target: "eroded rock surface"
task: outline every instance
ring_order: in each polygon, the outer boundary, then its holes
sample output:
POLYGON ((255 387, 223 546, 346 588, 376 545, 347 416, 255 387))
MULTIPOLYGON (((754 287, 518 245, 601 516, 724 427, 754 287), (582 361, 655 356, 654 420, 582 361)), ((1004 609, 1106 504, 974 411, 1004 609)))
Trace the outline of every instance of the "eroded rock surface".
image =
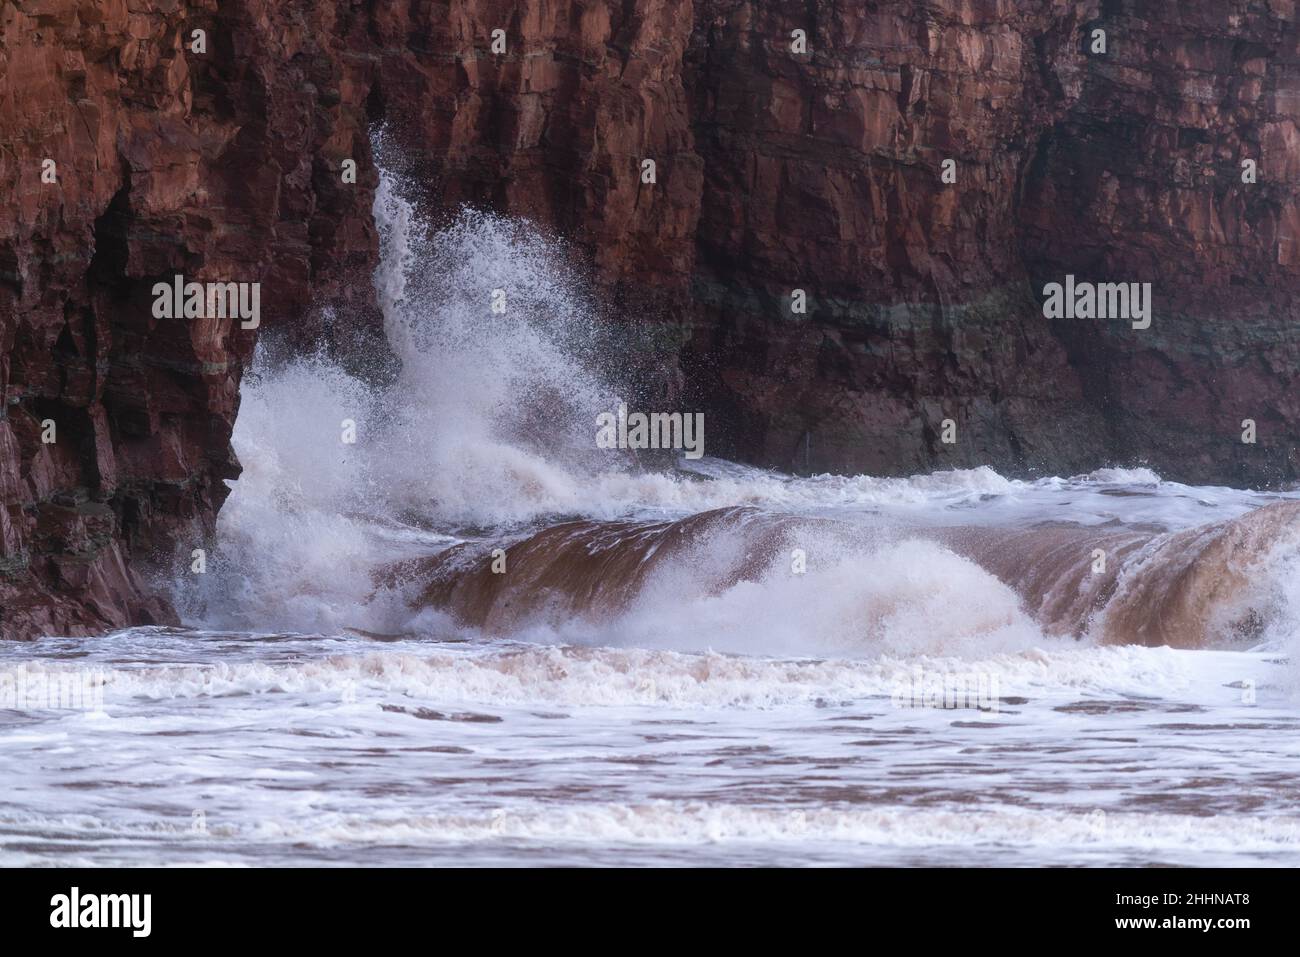
POLYGON ((1072 473, 1110 464, 1147 464, 1169 478, 1251 485, 1292 481, 1300 471, 1296 277, 1300 268, 1300 30, 1292 0, 940 0, 845 4, 726 0, 360 2, 192 2, 13 0, 0 5, 0 282, 0 629, 6 637, 93 632, 175 616, 145 571, 205 543, 237 465, 228 443, 255 335, 228 320, 154 320, 149 289, 162 278, 263 282, 263 328, 279 328, 287 345, 369 357, 377 337, 368 280, 375 256, 369 126, 381 120, 410 157, 433 210, 472 203, 531 218, 566 242, 602 290, 612 321, 645 323, 629 361, 652 387, 644 400, 706 411, 709 451, 788 469, 902 473, 987 463, 1003 471, 1072 473), (1040 289, 1069 273, 1081 280, 1152 282, 1155 312, 1150 330, 1118 320, 1044 320, 1040 289), (341 184, 339 164, 356 158, 360 182, 341 184), (790 313, 792 290, 807 292, 807 315, 790 313), (808 53, 790 52, 793 29, 807 31, 808 53), (1259 442, 1241 443, 1242 420, 1256 421, 1259 442), (58 183, 41 183, 43 159, 57 162, 58 183), (207 53, 190 50, 193 29, 207 30, 207 53), (507 32, 505 55, 488 50, 496 28, 507 32), (641 182, 642 160, 655 159, 657 183, 641 182), (1258 182, 1242 183, 1244 159, 1258 162, 1258 182), (943 419, 956 422, 957 443, 940 441, 943 419), (943 160, 956 160, 956 184, 941 182, 943 160), (1106 53, 1090 50, 1095 29, 1106 31, 1106 53), (57 422, 58 441, 42 442, 44 421, 57 422))

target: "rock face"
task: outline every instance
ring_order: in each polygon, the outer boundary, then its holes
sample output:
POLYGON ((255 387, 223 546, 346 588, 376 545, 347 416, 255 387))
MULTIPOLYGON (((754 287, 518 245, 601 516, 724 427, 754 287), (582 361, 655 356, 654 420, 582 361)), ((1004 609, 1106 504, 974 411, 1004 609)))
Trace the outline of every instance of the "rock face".
POLYGON ((342 51, 354 11, 298 5, 45 0, 0 4, 0 184, 0 379, 4 400, 0 431, 0 631, 6 637, 100 632, 129 623, 169 622, 175 615, 141 570, 204 546, 227 490, 223 481, 240 473, 229 440, 238 405, 239 374, 252 355, 255 334, 228 320, 154 319, 152 286, 163 279, 261 282, 263 324, 292 322, 344 295, 344 282, 357 262, 368 271, 375 242, 366 195, 336 185, 339 157, 368 154, 363 90, 357 95, 342 51), (194 30, 206 30, 206 53, 193 53, 194 30))
POLYGON ((531 218, 566 241, 600 287, 613 319, 635 315, 646 402, 706 411, 709 450, 783 468, 901 473, 986 463, 1007 472, 1074 472, 1112 464, 1147 464, 1168 477, 1239 484, 1282 482, 1300 477, 1300 336, 1300 29, 1293 0, 904 0, 851 4, 726 0, 452 0, 395 4, 355 0, 9 0, 0 4, 0 324, 0 634, 90 633, 175 616, 146 571, 204 546, 237 465, 229 445, 241 378, 258 334, 229 319, 154 319, 151 287, 169 279, 262 282, 262 324, 291 348, 327 347, 362 361, 374 350, 371 124, 380 120, 416 166, 434 210, 470 202, 531 218), (1069 274, 1084 282, 1151 282, 1154 307, 1148 330, 1119 319, 1044 319, 1042 287, 1069 274), (340 166, 355 158, 359 182, 343 184, 340 166), (1242 443, 1243 419, 1255 420, 1258 442, 1242 443), (1257 182, 1243 182, 1243 160, 1256 161, 1257 182), (792 51, 794 30, 805 31, 807 52, 792 51), (490 50, 495 29, 504 30, 505 53, 490 50), (42 181, 43 160, 55 161, 55 182, 42 181))

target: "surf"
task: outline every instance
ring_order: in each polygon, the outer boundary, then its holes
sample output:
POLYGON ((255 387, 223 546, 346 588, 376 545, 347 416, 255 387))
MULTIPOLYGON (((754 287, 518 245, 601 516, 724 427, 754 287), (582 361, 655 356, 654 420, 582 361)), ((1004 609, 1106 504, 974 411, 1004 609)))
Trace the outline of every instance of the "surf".
POLYGON ((525 223, 466 209, 437 229, 421 219, 402 181, 385 171, 374 199, 382 256, 374 281, 395 371, 384 381, 364 380, 322 354, 276 361, 264 350, 247 380, 233 442, 244 469, 219 517, 218 543, 205 576, 179 574, 172 588, 189 622, 200 627, 370 635, 393 640, 434 634, 765 654, 991 654, 1070 642, 1199 648, 1286 645, 1300 630, 1294 587, 1300 513, 1296 494, 1188 488, 1141 469, 1108 468, 1074 477, 1009 478, 983 467, 908 477, 792 476, 711 458, 680 457, 649 468, 624 450, 600 448, 591 425, 630 395, 597 301, 561 244, 525 223), (344 421, 355 424, 355 443, 338 438, 344 421), (504 313, 490 308, 501 290, 509 290, 504 313))

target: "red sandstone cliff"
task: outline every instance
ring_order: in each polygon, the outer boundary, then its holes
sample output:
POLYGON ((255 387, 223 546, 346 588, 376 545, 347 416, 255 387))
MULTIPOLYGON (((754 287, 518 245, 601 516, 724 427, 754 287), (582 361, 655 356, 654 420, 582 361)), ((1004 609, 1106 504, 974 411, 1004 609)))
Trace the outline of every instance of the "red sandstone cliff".
POLYGON ((344 51, 349 24, 366 13, 341 3, 337 10, 301 5, 42 0, 0 4, 0 309, 0 383, 4 398, 0 442, 0 630, 5 636, 97 632, 132 622, 167 622, 175 616, 139 576, 150 561, 204 545, 238 465, 229 446, 241 371, 251 356, 255 335, 226 321, 153 319, 151 285, 172 276, 265 283, 264 323, 293 321, 336 296, 354 264, 367 271, 375 248, 367 195, 335 186, 340 155, 367 155, 366 120, 344 51), (208 31, 208 53, 188 52, 194 29, 208 31), (57 182, 42 182, 42 163, 56 161, 57 182), (41 441, 45 421, 56 423, 56 442, 41 441))
POLYGON ((228 443, 254 335, 230 321, 153 320, 149 289, 169 276, 264 282, 263 325, 355 355, 374 335, 366 282, 375 254, 367 126, 380 119, 416 159, 433 204, 488 204, 552 227, 579 251, 615 308, 656 321, 637 365, 667 368, 658 384, 710 415, 710 450, 785 467, 900 472, 973 464, 1061 473, 1142 459, 1169 477, 1242 483, 1293 480, 1300 471, 1296 277, 1300 256, 1300 33, 1292 0, 929 0, 843 4, 729 0, 349 2, 11 0, 0 5, 0 282, 0 634, 78 633, 173 616, 141 576, 151 563, 203 545, 237 466, 228 443), (1155 319, 1147 331, 1117 321, 1044 320, 1036 292, 1064 276, 1154 283, 1155 319), (356 158, 361 182, 342 185, 338 164, 356 158), (791 316, 787 296, 804 288, 809 314, 791 316), (1258 421, 1259 444, 1240 443, 1241 419, 1258 421), (809 53, 790 53, 791 30, 807 30, 809 53), (1242 184, 1240 161, 1258 160, 1259 182, 1242 184), (957 444, 938 441, 943 418, 957 421, 957 444), (1107 53, 1089 52, 1091 30, 1106 30, 1107 53), (656 160, 658 183, 639 181, 644 158, 656 160), (956 159, 957 183, 941 183, 940 163, 956 159), (495 28, 506 30, 506 54, 488 51, 495 28), (43 159, 57 162, 58 183, 41 183, 43 159), (192 30, 207 30, 207 52, 190 51, 192 30), (57 443, 41 442, 44 421, 57 422, 57 443))

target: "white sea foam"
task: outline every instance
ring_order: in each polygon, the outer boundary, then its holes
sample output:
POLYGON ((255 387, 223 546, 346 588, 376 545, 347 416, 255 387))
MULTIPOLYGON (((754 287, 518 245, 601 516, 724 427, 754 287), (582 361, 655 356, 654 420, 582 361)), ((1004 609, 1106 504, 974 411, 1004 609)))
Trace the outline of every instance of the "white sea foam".
POLYGON ((502 808, 488 813, 435 815, 381 821, 361 816, 339 816, 309 828, 286 821, 268 822, 262 833, 287 840, 309 835, 323 842, 424 841, 470 842, 515 840, 592 843, 712 844, 732 842, 839 842, 872 845, 959 848, 984 845, 1053 847, 1105 845, 1113 852, 1116 845, 1150 851, 1178 849, 1193 839, 1201 851, 1241 851, 1296 853, 1300 848, 1300 817, 1239 815, 1207 819, 1193 815, 1127 814, 1100 818, 1086 813, 1069 813, 968 810, 810 808, 802 809, 759 808, 707 803, 659 801, 637 805, 607 804, 521 812, 502 808))
MULTIPOLYGON (((555 809, 518 810, 503 807, 468 813, 383 816, 331 813, 304 820, 277 817, 250 823, 241 828, 213 827, 211 836, 224 839, 239 837, 276 842, 304 842, 325 847, 348 844, 459 843, 532 841, 545 843, 698 845, 738 842, 821 843, 960 849, 980 846, 1029 847, 1122 847, 1152 851, 1177 850, 1192 841, 1203 851, 1295 853, 1300 847, 1300 817, 1237 815, 1208 818, 1193 815, 1064 813, 1052 811, 811 808, 761 808, 704 802, 678 803, 660 800, 637 804, 595 803, 555 809)), ((84 834, 104 828, 95 818, 73 817, 38 819, 43 829, 84 834)), ((195 838, 183 824, 160 822, 116 836, 195 838)), ((0 816, 0 825, 34 825, 32 818, 0 816)))
MULTIPOLYGON (((1283 677, 1266 655, 1177 651, 1166 648, 1065 646, 996 653, 984 657, 886 654, 868 658, 785 658, 703 652, 520 643, 434 647, 407 640, 377 650, 296 654, 293 660, 212 657, 209 661, 125 666, 92 666, 97 682, 103 682, 105 710, 112 716, 124 701, 173 700, 283 694, 325 694, 340 702, 352 694, 399 695, 417 702, 452 702, 462 705, 560 705, 573 707, 772 708, 824 700, 843 701, 889 696, 918 670, 932 674, 980 672, 998 678, 1002 694, 1089 693, 1177 695, 1190 692, 1231 702, 1238 697, 1226 682, 1250 678, 1262 686, 1277 685, 1283 677)), ((27 662, 0 661, 0 681, 17 681, 31 667, 27 662)), ((62 669, 80 673, 76 666, 64 665, 62 669)))

